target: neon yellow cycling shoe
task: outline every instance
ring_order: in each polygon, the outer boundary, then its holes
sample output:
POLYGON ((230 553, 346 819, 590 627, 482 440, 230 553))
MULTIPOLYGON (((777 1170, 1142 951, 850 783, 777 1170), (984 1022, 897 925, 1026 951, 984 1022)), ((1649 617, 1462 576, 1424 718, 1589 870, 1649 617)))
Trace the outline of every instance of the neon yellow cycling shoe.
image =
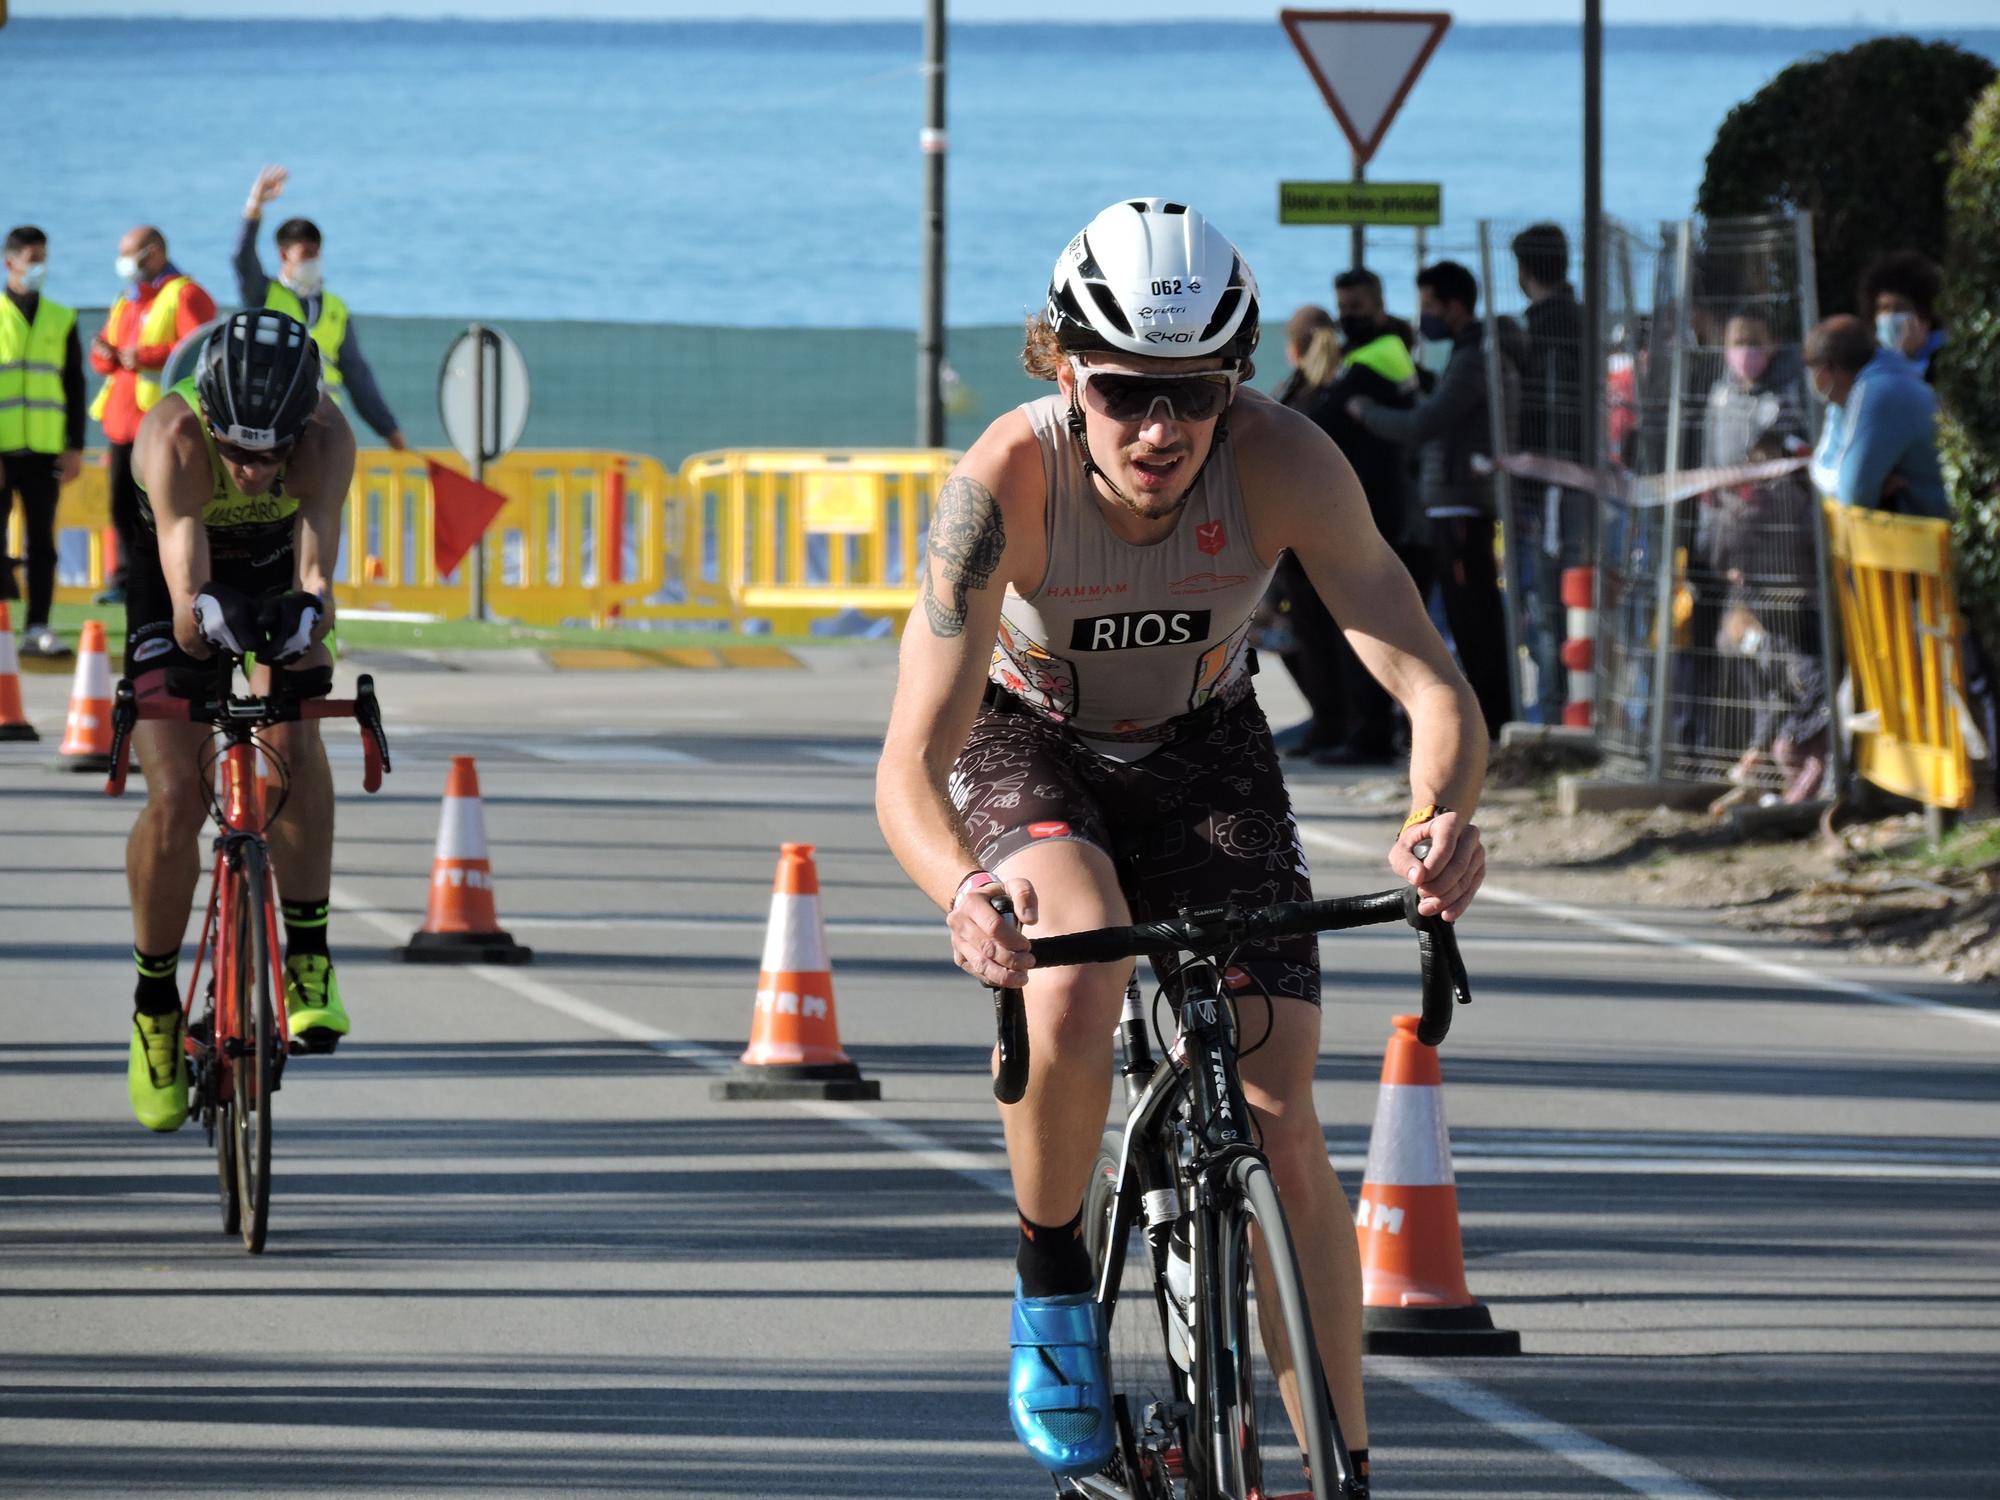
POLYGON ((183 1016, 179 1010, 164 1014, 135 1013, 128 1057, 128 1091, 137 1121, 149 1129, 165 1133, 179 1129, 189 1114, 189 1081, 183 1016))
POLYGON ((307 1052, 331 1052, 351 1026, 341 1001, 337 979, 329 957, 317 954, 293 954, 287 958, 285 968, 285 999, 291 1039, 307 1052))

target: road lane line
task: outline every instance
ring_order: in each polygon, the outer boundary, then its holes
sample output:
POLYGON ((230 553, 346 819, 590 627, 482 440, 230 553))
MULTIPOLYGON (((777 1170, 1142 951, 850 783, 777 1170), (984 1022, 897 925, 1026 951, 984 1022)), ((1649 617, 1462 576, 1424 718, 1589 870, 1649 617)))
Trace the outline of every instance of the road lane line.
MULTIPOLYGON (((1552 1420, 1542 1418, 1474 1385, 1445 1377, 1424 1376, 1419 1379, 1390 1373, 1388 1377, 1430 1395, 1467 1415, 1652 1500, 1725 1500, 1654 1464, 1552 1420)), ((463 970, 544 1008, 712 1072, 723 1072, 735 1061, 727 1053, 671 1034, 506 967, 470 965, 463 970)), ((791 1101, 801 1111, 845 1126, 947 1173, 972 1182, 1013 1208, 1014 1196, 1008 1172, 899 1121, 880 1116, 848 1101, 791 1101)), ((333 905, 392 937, 403 937, 409 918, 397 918, 335 885, 330 896, 333 905)))
POLYGON ((1648 1500, 1720 1500, 1724 1497, 1658 1464, 1516 1405, 1498 1394, 1457 1377, 1437 1373, 1412 1360, 1376 1358, 1370 1373, 1385 1374, 1392 1380, 1519 1440, 1540 1448, 1648 1500))
MULTIPOLYGON (((1614 917, 1499 886, 1489 881, 1481 889, 1479 897, 1514 907, 1528 909, 1640 943, 1667 948, 1776 979, 1876 1003, 1931 1012, 1941 1016, 2000 1030, 2000 1011, 1977 1010, 1821 974, 1800 965, 1769 959, 1735 948, 1683 938, 1659 928, 1614 917)), ((1301 839, 1344 854, 1365 859, 1379 858, 1383 850, 1313 827, 1300 820, 1301 839)), ((1692 999, 1698 986, 1690 985, 1692 999)))

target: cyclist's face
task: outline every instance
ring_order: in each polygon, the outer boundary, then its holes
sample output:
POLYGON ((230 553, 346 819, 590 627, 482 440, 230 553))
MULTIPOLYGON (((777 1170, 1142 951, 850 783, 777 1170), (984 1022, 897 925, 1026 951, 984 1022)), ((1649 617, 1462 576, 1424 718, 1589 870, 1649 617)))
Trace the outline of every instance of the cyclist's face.
POLYGON ((268 492, 273 486, 291 452, 291 444, 275 450, 258 451, 241 448, 218 437, 215 441, 216 452, 236 487, 247 495, 260 495, 268 492))
MULTIPOLYGON (((1058 371, 1063 399, 1074 399, 1084 415, 1091 456, 1120 493, 1115 498, 1146 519, 1166 519, 1182 508, 1213 442, 1218 417, 1184 421, 1169 400, 1154 401, 1142 417, 1124 421, 1105 412, 1105 402, 1089 399, 1090 392, 1077 390, 1077 373, 1067 362, 1058 371)), ((1169 377, 1225 368, 1221 358, 1199 360, 1163 360, 1121 355, 1116 358, 1095 355, 1084 362, 1086 371, 1107 370, 1169 377)))

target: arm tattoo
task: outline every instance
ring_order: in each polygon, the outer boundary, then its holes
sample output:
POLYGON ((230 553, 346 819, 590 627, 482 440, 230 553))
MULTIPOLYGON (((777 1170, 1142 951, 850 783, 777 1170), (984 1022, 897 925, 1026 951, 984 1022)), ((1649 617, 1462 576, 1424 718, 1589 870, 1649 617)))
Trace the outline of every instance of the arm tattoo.
POLYGON ((1005 542, 1002 513, 990 489, 962 475, 950 479, 940 492, 928 533, 922 596, 929 623, 935 636, 949 638, 961 635, 966 625, 968 590, 987 586, 1002 558, 1005 542), (950 599, 940 599, 937 592, 939 572, 950 589, 950 599))

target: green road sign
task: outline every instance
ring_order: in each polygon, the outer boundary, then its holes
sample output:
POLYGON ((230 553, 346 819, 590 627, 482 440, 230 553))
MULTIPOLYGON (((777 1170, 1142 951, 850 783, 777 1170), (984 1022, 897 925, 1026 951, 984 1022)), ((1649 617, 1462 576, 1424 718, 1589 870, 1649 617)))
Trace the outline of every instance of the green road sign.
POLYGON ((1441 184, 1353 182, 1280 182, 1279 220, 1281 224, 1433 226, 1441 225, 1442 193, 1441 184))

